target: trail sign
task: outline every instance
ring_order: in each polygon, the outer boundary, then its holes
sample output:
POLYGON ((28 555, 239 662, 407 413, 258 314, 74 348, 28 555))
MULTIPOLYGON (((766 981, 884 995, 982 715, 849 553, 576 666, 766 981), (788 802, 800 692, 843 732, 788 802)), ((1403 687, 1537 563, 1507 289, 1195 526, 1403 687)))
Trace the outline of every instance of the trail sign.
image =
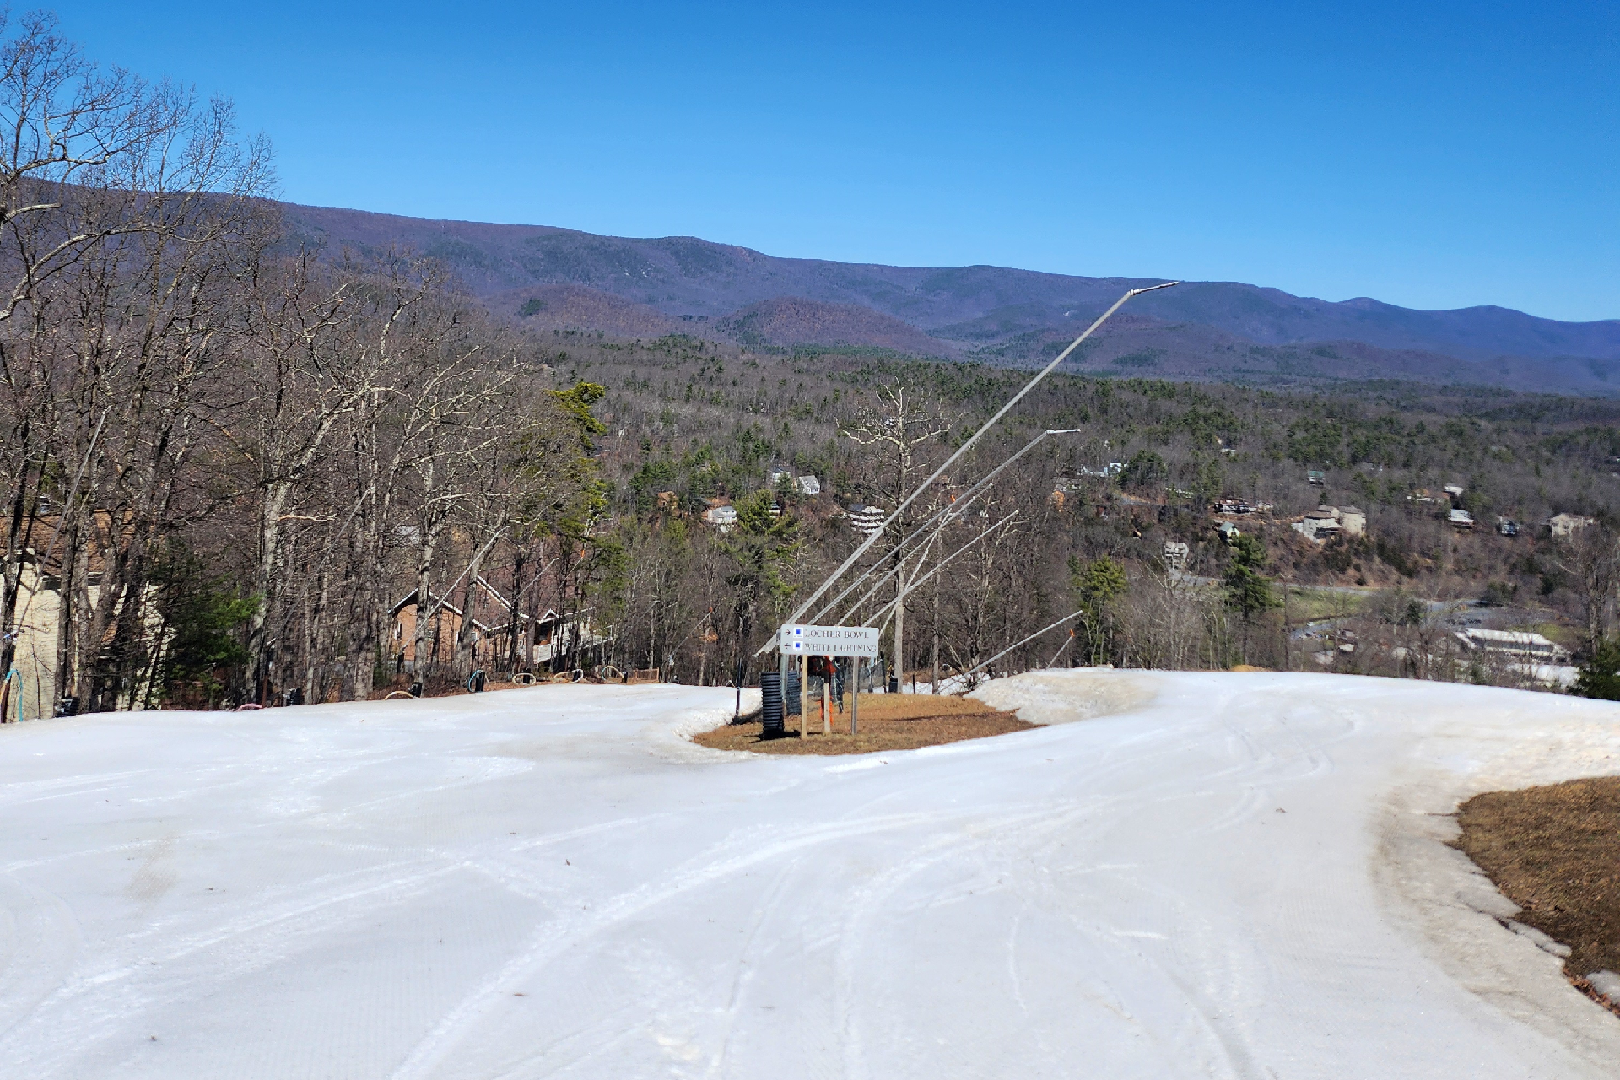
POLYGON ((778 634, 778 645, 785 655, 805 655, 875 657, 879 654, 879 630, 873 627, 823 626, 796 624, 786 624, 781 627, 778 634))

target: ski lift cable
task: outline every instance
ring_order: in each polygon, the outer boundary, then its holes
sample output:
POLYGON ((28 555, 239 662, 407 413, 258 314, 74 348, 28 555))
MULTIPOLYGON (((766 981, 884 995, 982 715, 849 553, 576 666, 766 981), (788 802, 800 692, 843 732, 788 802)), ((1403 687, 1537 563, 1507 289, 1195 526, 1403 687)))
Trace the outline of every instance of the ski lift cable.
POLYGON ((1062 618, 1028 636, 999 653, 969 670, 966 675, 974 674, 1011 652, 1032 640, 1051 630, 1084 614, 1084 608, 1062 618))
MULTIPOLYGON (((839 621, 839 625, 845 625, 849 619, 869 601, 886 582, 886 574, 884 578, 875 583, 847 610, 839 621)), ((934 541, 941 533, 936 532, 935 537, 930 540, 929 544, 920 550, 925 556, 934 541)), ((912 583, 905 591, 910 591, 910 589, 921 585, 927 579, 926 577, 912 583)), ((870 576, 871 570, 867 574, 863 574, 855 583, 858 584, 870 576)), ((828 611, 832 610, 831 605, 822 611, 823 616, 828 611)), ((903 571, 903 564, 900 569, 903 571)))
MULTIPOLYGON (((925 545, 923 551, 940 534, 947 525, 964 515, 969 507, 981 496, 999 473, 1014 463, 1048 436, 1079 433, 1082 429, 1047 429, 1037 435, 1009 458, 967 489, 956 501, 939 509, 899 543, 892 554, 903 561, 916 552, 901 553, 912 540, 931 528, 935 531, 925 545)), ((823 617, 870 577, 884 567, 885 560, 880 560, 861 574, 836 597, 824 605, 812 618, 813 622, 823 617)))
POLYGON ((976 498, 977 483, 958 502, 962 505, 952 504, 939 508, 920 524, 916 529, 897 544, 895 550, 869 567, 857 577, 841 592, 821 608, 811 620, 819 619, 833 609, 851 593, 875 573, 882 569, 889 558, 896 557, 903 562, 915 552, 901 554, 913 539, 932 528, 936 535, 972 500, 969 496, 976 498))
MULTIPOLYGON (((921 578, 916 581, 908 588, 908 592, 921 587, 943 569, 958 556, 987 538, 1005 525, 1017 518, 1019 512, 1015 510, 976 535, 940 562, 921 578)), ((844 620, 849 619, 884 583, 879 582, 845 613, 844 620)), ((895 607, 900 601, 896 598, 864 620, 866 624, 895 607)))
MULTIPOLYGON (((895 522, 908 507, 1032 390, 1130 299, 1138 295, 1171 287, 1180 282, 1172 281, 1156 285, 1128 290, 1052 361, 1032 378, 897 507, 883 523, 883 530, 895 522)), ((785 623, 797 623, 820 597, 871 549, 883 532, 881 528, 866 539, 815 591, 792 612, 785 623)), ((757 656, 776 646, 776 635, 771 635, 756 651, 757 656)))
MULTIPOLYGON (((824 605, 812 618, 812 622, 823 617, 875 574, 886 570, 885 565, 892 557, 895 561, 894 569, 898 572, 903 569, 906 562, 919 552, 926 553, 954 517, 946 512, 953 508, 947 507, 933 515, 917 530, 898 544, 896 550, 873 564, 853 580, 835 597, 824 605), (907 542, 929 528, 933 528, 933 534, 922 547, 909 551, 903 551, 907 542)), ((859 606, 879 586, 875 586, 855 606, 859 606)))
POLYGON ((1049 668, 1053 667, 1056 663, 1058 659, 1075 639, 1074 631, 1071 629, 1058 649, 1045 666, 1049 668))
MULTIPOLYGON (((909 590, 919 588, 941 571, 958 556, 985 539, 1005 525, 1014 520, 1019 513, 1015 510, 967 542, 949 556, 942 560, 925 575, 913 584, 909 590)), ((892 610, 899 602, 897 597, 875 612, 864 621, 868 623, 892 610)), ((876 591, 876 586, 844 615, 847 620, 876 591)))
MULTIPOLYGON (((900 558, 893 572, 904 581, 908 563, 915 555, 917 562, 910 570, 914 578, 921 573, 928 555, 943 533, 943 522, 924 545, 900 558)), ((869 588, 845 613, 839 624, 843 625, 887 583, 889 575, 885 574, 869 588)), ((925 578, 918 578, 903 587, 904 592, 909 592, 920 585, 925 578)), ((861 576, 857 583, 867 580, 875 570, 881 567, 881 563, 861 576)), ((819 618, 833 609, 830 605, 815 617, 819 618)))

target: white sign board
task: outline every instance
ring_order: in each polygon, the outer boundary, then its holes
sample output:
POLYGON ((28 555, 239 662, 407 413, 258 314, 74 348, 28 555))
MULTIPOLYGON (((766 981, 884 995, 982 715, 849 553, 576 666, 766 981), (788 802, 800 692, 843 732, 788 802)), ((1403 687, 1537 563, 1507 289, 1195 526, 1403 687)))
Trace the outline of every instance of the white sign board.
POLYGON ((796 624, 786 624, 779 629, 778 643, 783 653, 830 656, 876 657, 879 653, 879 629, 870 627, 823 626, 796 624))

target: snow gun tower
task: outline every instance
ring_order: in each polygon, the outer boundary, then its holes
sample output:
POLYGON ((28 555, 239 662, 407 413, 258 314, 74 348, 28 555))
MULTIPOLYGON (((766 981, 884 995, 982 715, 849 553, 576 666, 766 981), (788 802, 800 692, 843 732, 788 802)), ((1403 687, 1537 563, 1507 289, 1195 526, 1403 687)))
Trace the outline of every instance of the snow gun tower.
MULTIPOLYGON (((1016 518, 1016 510, 980 531, 974 538, 942 558, 938 549, 946 525, 961 518, 999 475, 1047 437, 1076 433, 1079 429, 1046 429, 953 500, 936 511, 861 572, 830 600, 823 600, 833 587, 860 564, 884 536, 889 535, 906 511, 1014 407, 1134 296, 1175 286, 1177 281, 1128 290, 1016 393, 889 514, 880 527, 870 532, 852 554, 813 591, 754 655, 778 651, 777 679, 762 678, 768 735, 784 733, 785 726, 771 730, 770 719, 783 726, 791 697, 792 657, 799 656, 798 696, 803 735, 807 664, 809 655, 856 657, 856 696, 862 660, 879 655, 879 643, 893 613, 905 600, 906 593, 925 583, 963 552, 1002 529, 1016 518), (870 611, 867 607, 892 572, 897 582, 895 599, 870 611), (878 578, 831 623, 822 622, 873 577, 878 578), (857 652, 834 652, 834 648, 858 648, 857 652)), ((1018 643, 1014 648, 1080 616, 1078 610, 1018 643)), ((1011 648, 974 667, 975 673, 1006 654, 1011 648)), ((857 718, 852 708, 851 733, 856 730, 857 718)))

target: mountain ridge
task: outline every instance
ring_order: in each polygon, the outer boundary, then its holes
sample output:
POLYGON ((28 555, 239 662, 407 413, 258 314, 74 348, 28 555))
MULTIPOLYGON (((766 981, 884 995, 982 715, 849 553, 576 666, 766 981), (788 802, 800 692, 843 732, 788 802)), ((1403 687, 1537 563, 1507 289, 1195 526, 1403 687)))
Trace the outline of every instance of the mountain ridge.
MULTIPOLYGON (((553 295, 562 307, 534 326, 578 322, 576 328, 637 336, 661 326, 704 336, 738 340, 739 329, 757 345, 861 345, 946 358, 1022 364, 1043 359, 1052 340, 1071 338, 1126 289, 1162 280, 1115 276, 1084 277, 993 266, 907 267, 788 258, 686 236, 643 238, 606 236, 558 227, 422 219, 354 210, 282 204, 289 240, 321 251, 411 249, 444 262, 472 293, 509 318, 526 319, 510 299, 529 290, 561 285, 617 298, 635 308, 579 293, 553 295)), ((1222 355, 1233 350, 1273 361, 1267 350, 1292 351, 1294 368, 1331 343, 1357 343, 1368 377, 1407 377, 1608 394, 1620 393, 1620 319, 1565 323, 1490 304, 1442 311, 1402 308, 1366 296, 1331 302, 1243 282, 1190 282, 1134 301, 1129 311, 1156 324, 1159 359, 1180 377, 1225 378, 1234 365, 1222 355)))

